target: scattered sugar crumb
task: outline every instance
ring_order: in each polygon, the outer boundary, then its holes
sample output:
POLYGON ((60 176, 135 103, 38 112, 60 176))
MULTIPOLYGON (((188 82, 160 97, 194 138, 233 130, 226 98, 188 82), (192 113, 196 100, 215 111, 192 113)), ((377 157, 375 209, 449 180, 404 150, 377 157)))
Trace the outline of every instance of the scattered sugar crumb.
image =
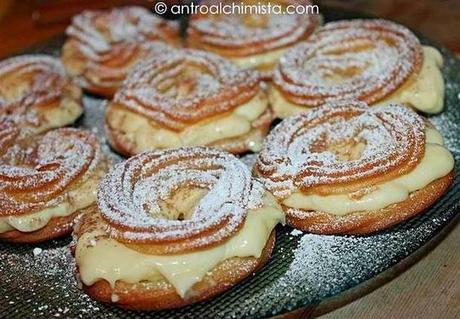
POLYGON ((290 234, 290 235, 295 236, 299 236, 303 234, 303 232, 299 230, 295 229, 291 231, 290 234))
POLYGON ((118 302, 120 299, 118 295, 116 294, 112 294, 111 297, 111 301, 114 303, 118 302))

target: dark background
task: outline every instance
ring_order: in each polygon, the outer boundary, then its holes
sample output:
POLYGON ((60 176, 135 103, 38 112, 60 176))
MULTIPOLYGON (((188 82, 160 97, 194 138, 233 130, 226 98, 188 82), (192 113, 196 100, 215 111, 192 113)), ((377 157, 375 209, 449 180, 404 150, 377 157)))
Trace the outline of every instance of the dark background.
MULTIPOLYGON (((47 39, 63 32, 71 16, 85 8, 101 8, 124 4, 139 4, 148 7, 152 7, 156 0, 28 0, 0 0, 0 58, 16 52, 27 46, 47 39)), ((441 43, 460 55, 460 0, 327 0, 319 0, 315 2, 321 7, 329 7, 352 11, 358 11, 397 21, 406 25, 441 43)), ((182 0, 162 0, 167 3, 176 3, 182 0)))

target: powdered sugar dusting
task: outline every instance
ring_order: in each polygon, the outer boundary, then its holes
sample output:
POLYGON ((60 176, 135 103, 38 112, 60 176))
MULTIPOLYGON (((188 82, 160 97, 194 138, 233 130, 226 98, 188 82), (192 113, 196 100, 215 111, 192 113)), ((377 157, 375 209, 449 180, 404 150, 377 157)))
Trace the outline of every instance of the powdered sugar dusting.
POLYGON ((77 73, 80 85, 86 89, 114 90, 119 86, 136 63, 151 55, 166 54, 171 48, 166 43, 175 43, 179 35, 179 27, 176 21, 168 21, 154 15, 142 7, 130 6, 115 8, 108 10, 85 11, 73 18, 72 23, 66 30, 69 39, 63 53, 63 60, 72 75, 77 73), (83 66, 83 70, 76 70, 76 66, 83 66), (74 48, 78 51, 78 55, 73 52, 74 48))
POLYGON ((66 95, 64 89, 71 79, 66 75, 64 68, 59 59, 49 56, 36 54, 38 55, 25 55, 7 59, 0 62, 0 115, 17 116, 21 116, 32 126, 38 126, 40 119, 31 108, 55 101, 66 95))
MULTIPOLYGON (((268 265, 233 289, 220 296, 196 305, 170 311, 140 313, 123 310, 113 306, 107 306, 92 300, 79 289, 73 275, 73 261, 70 257, 66 239, 40 245, 43 251, 39 256, 33 256, 32 250, 37 246, 0 244, 0 268, 2 272, 2 283, 0 287, 0 307, 5 317, 51 318, 55 316, 66 318, 120 318, 145 316, 164 319, 184 318, 253 318, 268 317, 311 304, 350 288, 376 275, 412 253, 445 227, 457 214, 460 201, 458 183, 432 209, 386 232, 366 237, 336 237, 304 234, 305 238, 291 234, 292 229, 288 227, 277 227, 277 242, 274 253, 268 265)), ((446 64, 443 70, 446 81, 446 108, 442 114, 430 117, 430 121, 440 130, 445 139, 445 143, 460 161, 460 118, 458 110, 460 86, 458 61, 446 50, 442 50, 446 64)), ((104 110, 101 100, 85 96, 85 114, 81 125, 90 129, 96 127, 98 136, 103 136, 104 110)), ((55 54, 59 51, 49 46, 42 46, 40 50, 55 54)), ((105 144, 104 150, 120 161, 119 155, 113 154, 105 144)), ((56 47, 62 45, 56 41, 56 47)))
MULTIPOLYGON (((10 276, 4 273, 2 277, 2 281, 4 285, 15 285, 18 290, 14 294, 7 293, 2 291, 2 300, 12 306, 22 304, 21 309, 28 309, 28 316, 33 317, 44 317, 48 318, 55 317, 69 318, 69 313, 73 313, 72 318, 85 318, 101 310, 100 306, 97 302, 93 301, 86 295, 81 293, 77 286, 77 283, 74 277, 75 265, 68 246, 55 246, 51 245, 51 247, 35 248, 33 250, 41 250, 40 254, 8 254, 2 250, 0 254, 2 262, 2 269, 9 269, 10 276), (49 282, 53 284, 47 287, 48 291, 47 297, 36 293, 37 289, 43 288, 49 282), (80 309, 78 314, 73 311, 73 306, 77 303, 81 305, 80 309), (74 298, 72 304, 63 302, 63 300, 69 299, 71 295, 74 298)), ((20 309, 17 308, 16 316, 20 309)))
POLYGON ((373 176, 390 173, 393 169, 399 169, 402 164, 412 166, 420 160, 424 151, 424 131, 425 125, 423 119, 414 112, 403 106, 390 104, 370 108, 363 102, 343 100, 329 103, 315 110, 292 117, 282 122, 268 136, 259 157, 256 168, 267 188, 277 196, 286 197, 298 188, 303 189, 332 183, 336 184, 358 181, 373 176), (364 148, 358 158, 344 161, 335 153, 330 150, 331 145, 350 143, 362 143, 364 148))
POLYGON ((131 7, 122 7, 104 11, 85 11, 80 14, 75 16, 72 20, 72 24, 67 28, 66 33, 69 37, 76 39, 78 41, 83 53, 91 60, 97 60, 101 58, 101 54, 107 53, 111 50, 113 45, 124 42, 135 43, 142 43, 148 41, 164 39, 167 35, 167 31, 173 33, 178 32, 178 27, 176 22, 163 20, 163 19, 154 15, 147 10, 141 7, 129 6, 131 7))
MULTIPOLYGON (((296 309, 296 305, 292 302, 293 298, 298 300, 298 296, 307 294, 316 296, 314 301, 318 301, 358 283, 362 282, 371 276, 380 272, 391 264, 401 259, 401 255, 406 256, 411 249, 415 247, 435 229, 439 227, 446 220, 433 218, 429 222, 412 227, 404 228, 397 231, 391 231, 367 237, 343 236, 330 236, 310 234, 306 234, 300 237, 293 253, 283 256, 292 260, 285 273, 266 286, 262 294, 265 302, 270 302, 272 315, 291 309, 296 309), (403 253, 401 247, 405 247, 403 253)), ((258 303, 258 296, 244 301, 240 309, 250 308, 250 306, 258 303)), ((242 313, 235 313, 236 318, 242 313)), ((456 209, 451 209, 452 213, 456 209)))
POLYGON ((381 99, 397 89, 412 73, 420 71, 423 55, 421 46, 417 38, 407 28, 392 22, 384 20, 349 20, 329 23, 319 28, 309 40, 290 50, 282 56, 278 68, 274 71, 273 81, 286 97, 294 103, 307 106, 319 106, 329 99, 342 98, 356 98, 371 104, 381 99))
MULTIPOLYGON (((209 14, 192 16, 188 30, 188 38, 192 45, 199 47, 211 48, 216 48, 224 51, 225 55, 236 56, 241 56, 260 53, 288 46, 308 37, 313 31, 318 24, 319 20, 316 15, 286 14, 275 14, 253 15, 223 14, 221 15, 209 14)), ((215 5, 215 1, 201 1, 199 5, 204 6, 211 4, 215 5)), ((298 5, 297 1, 278 1, 284 4, 289 3, 298 5)), ((235 1, 222 1, 226 4, 231 3, 235 1)), ((306 4, 306 0, 301 3, 306 4)))
POLYGON ((115 95, 114 102, 119 106, 125 107, 171 129, 180 130, 190 123, 194 123, 202 119, 234 109, 256 95, 261 89, 261 77, 256 71, 248 70, 242 70, 229 61, 214 54, 202 51, 186 49, 172 52, 167 55, 161 55, 155 56, 137 65, 123 85, 122 89, 115 95))
POLYGON ((0 215, 5 216, 28 213, 56 205, 65 199, 66 193, 62 191, 70 186, 78 179, 88 178, 101 160, 100 150, 96 137, 87 132, 72 128, 64 128, 51 131, 42 136, 21 135, 20 130, 13 123, 4 119, 0 124, 0 128, 5 128, 5 131, 14 133, 8 135, 8 139, 0 138, 0 145, 7 148, 1 150, 5 152, 0 157, 0 215))
MULTIPOLYGON (((110 222, 112 235, 130 240, 159 242, 212 233, 211 239, 207 234, 204 241, 218 241, 237 230, 243 221, 249 209, 261 207, 264 190, 260 183, 252 179, 250 172, 247 167, 234 156, 216 149, 195 147, 197 148, 182 148, 168 151, 144 153, 131 158, 115 167, 100 184, 98 195, 98 206, 103 217, 110 222), (196 187, 208 190, 207 194, 200 200, 190 218, 183 220, 173 220, 161 218, 160 201, 166 200, 173 192, 182 187, 196 187), (118 230, 117 226, 123 225, 123 230, 118 230), (217 227, 218 231, 211 231, 217 227)), ((210 244, 203 241, 202 245, 210 244)))

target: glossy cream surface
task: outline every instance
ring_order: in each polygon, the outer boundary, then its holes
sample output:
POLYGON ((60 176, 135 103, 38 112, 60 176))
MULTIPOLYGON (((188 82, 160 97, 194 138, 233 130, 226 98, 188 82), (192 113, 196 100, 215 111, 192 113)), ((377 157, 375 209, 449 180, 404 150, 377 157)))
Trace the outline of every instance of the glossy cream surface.
POLYGON ((128 283, 137 283, 143 281, 148 281, 152 282, 166 280, 173 286, 181 297, 185 298, 187 293, 194 284, 202 280, 205 275, 221 262, 232 257, 260 257, 270 235, 277 223, 284 222, 284 216, 279 205, 271 195, 265 195, 263 207, 249 211, 244 226, 234 237, 216 247, 183 254, 169 255, 150 255, 131 249, 119 242, 108 237, 100 230, 83 234, 78 240, 76 248, 76 260, 82 282, 86 285, 91 285, 102 279, 107 281, 113 288, 118 280, 128 283))
POLYGON ((345 215, 353 212, 378 210, 386 207, 392 204, 404 201, 409 197, 411 193, 423 188, 435 180, 448 174, 454 168, 454 158, 447 148, 443 144, 443 140, 441 135, 434 129, 428 128, 426 132, 426 144, 425 153, 421 161, 414 170, 393 180, 378 185, 365 195, 357 198, 352 193, 323 196, 313 194, 307 195, 300 192, 295 192, 283 201, 283 204, 289 207, 324 212, 336 215, 345 215))
POLYGON ((53 128, 63 127, 74 123, 76 119, 81 116, 83 112, 83 108, 77 100, 66 97, 61 100, 59 107, 48 108, 38 109, 39 116, 44 120, 45 124, 42 126, 40 126, 40 132, 43 132, 53 128))
MULTIPOLYGON (((118 132, 122 132, 125 139, 130 143, 134 145, 136 153, 149 150, 172 148, 183 146, 189 146, 208 145, 212 143, 227 139, 247 135, 252 129, 252 123, 265 112, 268 106, 265 93, 261 92, 249 101, 226 114, 212 117, 191 125, 183 130, 178 132, 160 126, 142 116, 124 109, 116 107, 110 110, 107 119, 110 127, 118 132)), ((245 143, 250 146, 253 145, 253 151, 259 151, 261 141, 253 141, 249 140, 245 143)))
POLYGON ((79 210, 88 206, 95 202, 96 198, 96 192, 98 181, 103 172, 100 170, 91 176, 91 177, 76 188, 70 191, 65 195, 64 200, 57 205, 52 207, 45 208, 34 213, 21 215, 0 217, 0 234, 12 230, 18 230, 22 232, 32 232, 40 229, 46 226, 53 217, 63 217, 68 216, 79 210))
MULTIPOLYGON (((438 50, 432 47, 424 46, 423 49, 424 56, 423 63, 420 73, 415 77, 411 78, 390 96, 374 104, 402 103, 408 105, 417 110, 427 113, 438 113, 443 109, 444 101, 444 82, 441 70, 443 64, 443 60, 442 56, 438 50)), ((277 117, 284 118, 309 110, 312 107, 298 105, 287 100, 279 89, 272 85, 269 92, 269 101, 277 117)))
POLYGON ((243 68, 252 68, 257 69, 262 71, 265 70, 269 70, 273 68, 278 62, 281 56, 284 52, 291 47, 285 47, 287 48, 282 48, 271 51, 242 57, 227 57, 239 66, 243 68))
POLYGON ((414 79, 410 80, 394 93, 380 103, 394 102, 407 104, 417 110, 427 113, 438 113, 443 110, 444 102, 444 82, 441 70, 443 63, 443 59, 441 54, 437 49, 427 46, 423 46, 424 60, 420 73, 414 81, 414 79))

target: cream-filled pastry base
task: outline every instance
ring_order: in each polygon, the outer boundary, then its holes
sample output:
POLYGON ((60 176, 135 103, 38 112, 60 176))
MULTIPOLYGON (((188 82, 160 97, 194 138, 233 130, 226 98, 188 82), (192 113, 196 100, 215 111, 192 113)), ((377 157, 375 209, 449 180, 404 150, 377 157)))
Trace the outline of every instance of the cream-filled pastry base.
MULTIPOLYGON (((248 102, 238 107, 229 113, 224 115, 214 116, 189 126, 183 130, 178 132, 160 126, 149 120, 145 117, 115 105, 109 107, 106 116, 107 123, 110 130, 117 134, 121 134, 123 138, 131 147, 127 147, 135 153, 151 150, 171 148, 176 148, 182 146, 193 146, 208 145, 225 139, 234 138, 246 135, 253 129, 252 124, 255 121, 267 110, 268 105, 265 93, 261 92, 248 102)), ((259 140, 252 143, 248 140, 248 145, 260 146, 259 140)))
POLYGON ((262 149, 264 140, 268 130, 268 126, 264 127, 252 128, 247 134, 233 138, 228 139, 220 140, 214 143, 208 144, 208 146, 220 148, 232 153, 240 153, 248 151, 258 152, 262 149))
POLYGON ((89 206, 95 202, 96 198, 96 192, 99 180, 105 172, 105 170, 99 167, 93 174, 93 175, 75 189, 69 191, 65 196, 64 201, 53 207, 46 208, 34 213, 14 216, 0 217, 0 233, 2 233, 13 230, 18 230, 22 232, 32 232, 40 229, 46 226, 51 219, 57 217, 63 217, 68 216, 79 210, 89 206))
POLYGON ((256 69, 260 71, 269 71, 274 68, 277 63, 284 52, 293 46, 282 48, 262 53, 241 57, 235 57, 227 56, 228 60, 229 59, 242 68, 251 69, 256 69))
POLYGON ((51 129, 62 127, 69 125, 75 122, 83 113, 83 108, 78 100, 66 97, 62 99, 58 106, 54 107, 47 107, 39 108, 39 107, 34 110, 38 116, 42 124, 37 127, 34 131, 36 133, 41 133, 47 131, 51 129))
POLYGON ((125 61, 125 64, 115 69, 115 77, 110 79, 98 73, 98 67, 103 67, 103 65, 98 65, 97 62, 89 61, 85 54, 81 52, 79 43, 72 40, 70 40, 63 45, 61 61, 62 60, 68 74, 74 78, 76 78, 79 83, 84 89, 92 86, 96 86, 108 88, 119 86, 123 80, 122 75, 124 73, 128 74, 131 69, 138 63, 143 56, 139 52, 134 56, 131 57, 129 61, 125 61), (92 66, 91 64, 96 64, 92 66))
POLYGON ((372 211, 381 209, 395 203, 401 202, 407 199, 411 193, 423 188, 435 180, 444 176, 451 172, 454 166, 454 158, 447 148, 443 144, 443 140, 441 135, 433 128, 427 128, 426 133, 426 144, 425 153, 421 161, 414 170, 407 174, 390 181, 375 186, 375 190, 359 198, 355 198, 349 193, 345 194, 322 196, 313 194, 307 195, 300 192, 296 192, 292 194, 283 201, 283 205, 294 208, 317 211, 338 215, 345 215, 353 212, 364 211, 372 211))
MULTIPOLYGON (((240 67, 250 69, 256 69, 263 72, 271 71, 278 63, 282 55, 288 50, 292 48, 296 45, 303 40, 299 39, 298 42, 287 46, 256 54, 246 56, 238 57, 227 55, 222 55, 232 61, 240 67)), ((323 24, 323 15, 317 15, 318 21, 318 26, 323 24)), ((213 51, 212 48, 207 48, 208 51, 213 51)))
MULTIPOLYGON (((443 63, 443 58, 439 51, 433 47, 423 46, 423 64, 420 73, 415 77, 409 78, 407 82, 391 95, 373 105, 393 103, 405 104, 417 110, 427 113, 438 113, 443 109, 444 101, 444 82, 441 70, 443 63)), ((279 118, 284 118, 310 110, 312 106, 302 106, 291 102, 284 97, 282 93, 276 86, 272 85, 269 92, 269 98, 270 104, 275 114, 279 118)))
POLYGON ((269 102, 272 109, 274 113, 276 118, 284 119, 297 114, 308 111, 312 109, 312 107, 306 106, 302 106, 291 102, 285 98, 281 92, 276 86, 272 84, 269 89, 268 96, 269 102))
POLYGON ((183 254, 158 256, 145 254, 129 248, 116 240, 109 238, 103 231, 98 230, 83 234, 78 240, 76 248, 75 255, 81 281, 86 285, 91 285, 100 280, 106 280, 113 288, 118 280, 128 283, 138 283, 142 281, 154 282, 167 280, 176 290, 183 299, 195 283, 201 281, 205 275, 221 262, 227 259, 235 257, 252 257, 259 258, 274 227, 280 222, 284 222, 284 216, 279 205, 273 197, 267 193, 264 198, 264 207, 249 211, 244 225, 235 236, 218 246, 203 250, 183 254))
POLYGON ((444 108, 444 90, 445 92, 444 82, 441 70, 443 65, 443 58, 440 52, 435 48, 427 46, 423 46, 424 59, 420 73, 416 79, 409 79, 404 85, 391 95, 378 104, 387 104, 391 102, 406 104, 415 109, 427 113, 439 113, 444 108))

